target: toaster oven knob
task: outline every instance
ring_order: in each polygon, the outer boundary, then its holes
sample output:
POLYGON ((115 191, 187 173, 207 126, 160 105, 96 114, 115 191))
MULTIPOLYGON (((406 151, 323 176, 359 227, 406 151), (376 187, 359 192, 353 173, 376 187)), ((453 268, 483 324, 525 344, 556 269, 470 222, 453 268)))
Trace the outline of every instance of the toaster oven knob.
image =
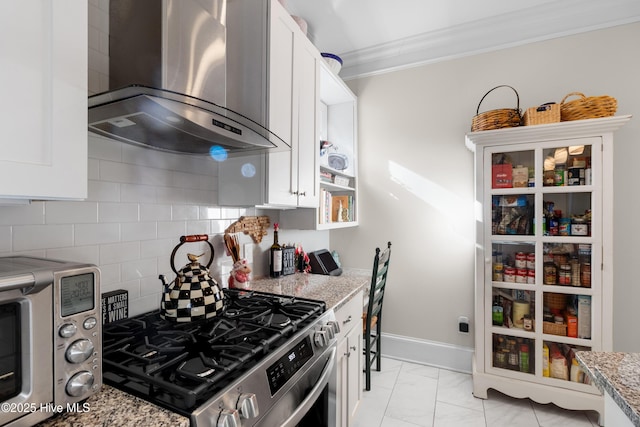
POLYGON ((87 371, 82 371, 72 376, 66 386, 66 390, 67 394, 73 397, 78 397, 83 395, 89 391, 92 387, 94 382, 94 376, 91 372, 87 371))
POLYGON ((254 418, 258 416, 259 412, 257 398, 254 393, 244 393, 239 396, 237 407, 240 414, 241 418, 248 419, 254 418))
POLYGON ((93 354, 94 350, 94 345, 90 340, 86 339, 81 339, 72 343, 69 347, 66 352, 66 358, 69 362, 74 363, 79 363, 83 362, 89 358, 93 354))
POLYGON ((240 427, 241 423, 240 416, 238 411, 234 409, 223 409, 220 413, 217 423, 217 427, 240 427))
POLYGON ((77 327, 75 324, 67 323, 61 326, 59 330, 59 335, 64 338, 68 338, 74 336, 77 331, 77 327))

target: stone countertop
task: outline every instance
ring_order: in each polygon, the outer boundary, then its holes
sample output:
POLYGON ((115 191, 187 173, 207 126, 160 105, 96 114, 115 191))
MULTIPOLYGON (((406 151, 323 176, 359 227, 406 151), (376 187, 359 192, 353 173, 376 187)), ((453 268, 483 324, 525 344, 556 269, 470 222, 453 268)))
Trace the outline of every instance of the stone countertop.
POLYGON ((101 427, 105 426, 136 427, 150 426, 159 427, 187 427, 191 424, 188 418, 177 414, 107 385, 103 385, 101 391, 87 399, 83 408, 84 412, 64 412, 38 424, 37 427, 101 427))
MULTIPOLYGON (((87 400, 87 412, 68 412, 59 414, 37 425, 39 427, 73 427, 77 426, 88 427, 108 426, 139 427, 153 426, 158 427, 168 426, 175 427, 190 426, 189 419, 107 385, 103 385, 101 391, 87 400)), ((366 287, 370 283, 371 272, 366 270, 348 269, 340 276, 329 276, 299 273, 275 279, 267 278, 251 280, 251 290, 284 295, 291 295, 306 298, 325 301, 328 309, 338 309, 366 287)))
POLYGON ((339 276, 333 276, 299 273, 275 279, 270 278, 252 279, 250 288, 253 290, 284 295, 289 295, 318 300, 325 301, 328 309, 338 309, 351 299, 360 291, 369 285, 371 278, 371 271, 358 269, 347 269, 339 276))
POLYGON ((586 370, 598 388, 603 392, 607 392, 635 426, 640 426, 640 353, 604 352, 578 351, 575 356, 586 370))

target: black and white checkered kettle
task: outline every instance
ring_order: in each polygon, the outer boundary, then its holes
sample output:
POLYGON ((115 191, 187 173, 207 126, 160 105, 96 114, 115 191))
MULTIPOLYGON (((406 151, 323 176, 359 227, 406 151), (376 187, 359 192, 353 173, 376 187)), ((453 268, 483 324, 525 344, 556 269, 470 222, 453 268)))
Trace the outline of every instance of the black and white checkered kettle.
POLYGON ((209 269, 214 257, 214 247, 208 240, 208 234, 196 235, 181 236, 180 242, 174 249, 171 256, 171 268, 176 274, 175 280, 171 283, 167 283, 165 275, 159 277, 163 284, 164 290, 161 301, 161 317, 167 320, 177 322, 188 322, 212 318, 221 314, 226 306, 223 292, 217 281, 210 276, 209 269), (178 271, 175 267, 175 255, 178 249, 185 243, 195 242, 206 241, 211 251, 209 262, 204 266, 199 263, 199 258, 205 254, 197 255, 189 253, 187 256, 190 262, 178 271))

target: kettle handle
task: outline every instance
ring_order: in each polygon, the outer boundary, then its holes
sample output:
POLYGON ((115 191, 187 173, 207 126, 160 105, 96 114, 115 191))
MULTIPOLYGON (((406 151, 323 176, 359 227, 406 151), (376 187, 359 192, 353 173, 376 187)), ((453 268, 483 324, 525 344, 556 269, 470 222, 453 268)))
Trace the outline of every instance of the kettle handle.
POLYGON ((207 270, 211 266, 214 256, 214 249, 213 245, 209 242, 207 234, 202 234, 198 235, 188 235, 180 237, 180 243, 173 249, 170 260, 171 267, 173 272, 178 276, 178 272, 175 266, 174 259, 177 251, 184 243, 188 243, 201 241, 205 241, 209 246, 211 253, 209 261, 206 265, 207 270))

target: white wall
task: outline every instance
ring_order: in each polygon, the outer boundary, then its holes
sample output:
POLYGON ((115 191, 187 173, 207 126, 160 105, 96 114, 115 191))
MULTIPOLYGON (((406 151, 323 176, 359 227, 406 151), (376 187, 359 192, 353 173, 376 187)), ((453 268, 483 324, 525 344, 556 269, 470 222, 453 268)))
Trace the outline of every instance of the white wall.
MULTIPOLYGON (((369 269, 375 247, 392 240, 393 251, 385 309, 384 331, 389 333, 466 347, 473 347, 473 330, 467 335, 457 333, 458 315, 473 317, 474 290, 473 181, 472 153, 464 147, 464 138, 480 100, 489 89, 500 84, 509 84, 519 91, 521 109, 552 101, 560 102, 566 94, 577 90, 588 95, 611 95, 618 99, 618 114, 631 114, 636 117, 615 136, 615 219, 614 350, 640 352, 640 334, 635 317, 640 294, 636 260, 640 229, 637 225, 637 214, 640 210, 635 167, 640 156, 640 84, 640 58, 637 54, 637 42, 640 38, 640 24, 631 24, 610 29, 592 32, 349 81, 349 85, 359 98, 359 116, 360 228, 331 233, 332 247, 340 251, 344 264, 369 269)), ((480 111, 516 106, 515 95, 507 89, 499 89, 488 96, 480 111)))

